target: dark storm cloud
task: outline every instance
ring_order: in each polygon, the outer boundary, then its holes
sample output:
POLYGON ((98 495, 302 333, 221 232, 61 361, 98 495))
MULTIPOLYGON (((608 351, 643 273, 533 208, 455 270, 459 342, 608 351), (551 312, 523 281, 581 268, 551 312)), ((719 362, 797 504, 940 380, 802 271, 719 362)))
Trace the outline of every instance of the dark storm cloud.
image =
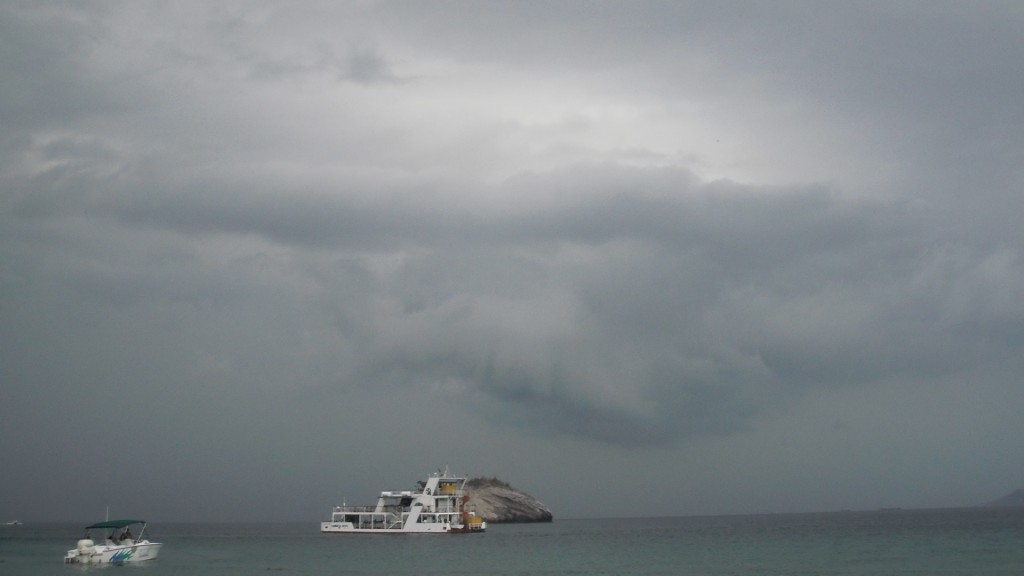
MULTIPOLYGON (((991 298, 972 266, 930 246, 929 222, 900 204, 844 200, 825 189, 759 189, 727 182, 702 183, 685 171, 584 167, 551 176, 522 178, 500 191, 511 198, 538 192, 557 201, 511 211, 430 201, 397 207, 386 201, 351 202, 344 194, 290 195, 284 192, 188 193, 143 203, 117 202, 115 215, 126 224, 162 227, 179 234, 258 236, 273 244, 375 254, 406 253, 397 269, 361 288, 343 290, 362 303, 336 312, 354 317, 371 333, 395 335, 364 345, 355 369, 367 381, 397 377, 401 385, 454 381, 496 406, 511 423, 625 444, 673 441, 691 435, 728 433, 743 428, 767 396, 817 385, 846 385, 898 373, 918 377, 967 368, 1014 350, 978 349, 976 336, 992 330, 971 323, 999 322, 999 334, 1012 335, 1020 319, 949 316, 948 300, 963 296, 976 305, 991 298), (366 317, 348 308, 377 310, 381 317, 366 317)), ((1017 264, 999 251, 987 255, 1002 275, 1017 264)), ((325 293, 349 280, 318 275, 325 293)), ((365 261, 357 278, 375 278, 365 261)))
MULTIPOLYGON (((267 517, 307 517, 337 495, 334 477, 352 478, 351 461, 394 475, 417 474, 450 458, 450 445, 483 474, 511 472, 547 486, 579 515, 600 514, 586 503, 608 500, 602 486, 580 491, 576 476, 642 467, 656 478, 686 478, 729 510, 797 509, 835 503, 774 487, 807 485, 800 470, 826 470, 852 503, 878 503, 875 487, 856 484, 844 454, 904 495, 925 480, 919 470, 893 470, 892 462, 950 462, 935 497, 966 498, 972 466, 992 473, 979 491, 1013 480, 1020 427, 1010 408, 1022 401, 1016 381, 1024 339, 1024 271, 1018 215, 1022 213, 1021 12, 1014 4, 912 6, 611 3, 434 3, 165 5, 9 4, 0 9, 0 326, 3 377, 0 452, 15 467, 0 508, 63 494, 45 516, 90 513, 62 478, 109 499, 98 465, 123 469, 137 485, 152 485, 159 514, 229 518, 254 501, 277 502, 267 517), (122 437, 126 428, 148 434, 97 464, 77 439, 122 437), (968 457, 957 437, 979 438, 968 457), (36 489, 40 469, 61 471, 36 489), (769 506, 756 499, 786 493, 769 506)), ((358 478, 369 491, 390 478, 358 478)), ((148 500, 136 491, 122 497, 143 507, 148 500)))
MULTIPOLYGON (((367 284, 350 286, 351 278, 306 270, 324 293, 340 290, 354 299, 334 312, 361 328, 340 337, 360 349, 353 371, 369 382, 384 379, 405 386, 454 381, 492 406, 509 423, 626 445, 671 442, 691 435, 722 434, 744 429, 766 397, 809 386, 850 384, 898 373, 920 377, 966 368, 1016 350, 1011 340, 1003 351, 977 347, 977 334, 1020 335, 1020 320, 970 312, 968 317, 948 317, 948 300, 959 296, 976 305, 991 299, 972 266, 928 246, 928 224, 903 206, 842 199, 824 189, 759 189, 727 182, 702 183, 685 171, 583 167, 550 176, 521 178, 497 193, 513 197, 534 193, 559 200, 511 211, 429 201, 399 207, 368 194, 355 203, 343 194, 297 194, 293 191, 212 189, 136 198, 130 196, 92 197, 86 212, 93 218, 113 217, 130 228, 159 228, 180 235, 259 237, 272 244, 374 254, 409 253, 395 271, 377 278, 360 258, 346 266, 367 284), (367 334, 389 334, 379 342, 362 343, 367 334), (936 265, 945 270, 926 284, 936 265)), ((86 264, 74 284, 112 302, 157 297, 179 281, 131 274, 93 275, 86 264)), ((999 275, 1017 265, 1010 255, 988 254, 999 275)))

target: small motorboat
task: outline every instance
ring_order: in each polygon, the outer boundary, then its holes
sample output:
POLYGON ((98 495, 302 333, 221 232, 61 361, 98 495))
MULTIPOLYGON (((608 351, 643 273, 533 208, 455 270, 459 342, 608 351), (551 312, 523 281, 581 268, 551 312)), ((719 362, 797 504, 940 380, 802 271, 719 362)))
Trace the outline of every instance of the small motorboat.
POLYGON ((79 540, 75 548, 68 551, 64 558, 64 564, 111 564, 118 565, 139 562, 156 558, 162 545, 145 539, 146 522, 141 520, 126 520, 109 520, 93 524, 85 528, 85 537, 79 540), (102 540, 98 542, 92 537, 93 531, 100 531, 102 540), (131 527, 141 526, 136 536, 132 534, 131 527))

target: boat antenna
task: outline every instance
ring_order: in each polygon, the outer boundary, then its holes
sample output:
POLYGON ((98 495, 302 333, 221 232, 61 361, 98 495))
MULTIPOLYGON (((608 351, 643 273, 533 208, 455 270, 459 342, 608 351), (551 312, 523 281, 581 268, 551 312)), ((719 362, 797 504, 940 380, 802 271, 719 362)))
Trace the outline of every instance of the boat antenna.
POLYGON ((105 521, 109 521, 109 505, 107 505, 106 508, 105 517, 105 521))

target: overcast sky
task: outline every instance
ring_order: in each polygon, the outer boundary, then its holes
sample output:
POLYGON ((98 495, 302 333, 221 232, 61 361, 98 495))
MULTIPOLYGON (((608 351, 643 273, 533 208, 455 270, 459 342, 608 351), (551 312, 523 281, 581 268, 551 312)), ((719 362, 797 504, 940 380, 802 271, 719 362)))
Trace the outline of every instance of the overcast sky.
POLYGON ((1024 485, 1024 4, 1007 2, 45 2, 0 3, 0 520, 95 520, 105 513, 159 521, 322 520, 337 503, 370 503, 380 490, 407 488, 439 467, 503 479, 548 503, 557 518, 771 512, 975 505, 1024 485))

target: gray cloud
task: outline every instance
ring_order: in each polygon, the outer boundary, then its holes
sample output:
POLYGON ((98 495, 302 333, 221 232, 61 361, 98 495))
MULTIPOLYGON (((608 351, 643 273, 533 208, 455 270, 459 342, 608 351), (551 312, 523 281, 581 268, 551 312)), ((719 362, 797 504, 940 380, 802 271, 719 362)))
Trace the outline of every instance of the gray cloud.
POLYGON ((197 4, 9 5, 0 13, 0 180, 0 357, 3 367, 0 454, 16 467, 0 506, 23 518, 89 515, 93 508, 70 500, 70 484, 112 499, 100 469, 117 468, 159 497, 129 491, 116 499, 179 519, 307 518, 334 502, 339 478, 366 493, 457 458, 474 473, 505 475, 570 515, 667 513, 655 502, 607 512, 588 506, 637 468, 649 469, 652 494, 664 487, 656 477, 688 477, 694 496, 678 512, 793 510, 837 506, 970 504, 1019 481, 1018 420, 1003 415, 1023 399, 1016 383, 1024 337, 1024 273, 1020 253, 1021 174, 1020 13, 1013 5, 940 6, 923 15, 907 7, 609 4, 385 4, 363 6, 244 4, 228 9, 197 4), (897 462, 926 462, 947 478, 925 495, 913 496, 922 472, 907 467, 876 485, 857 484, 842 452, 878 479, 897 462), (82 446, 83 429, 92 441, 143 437, 100 461, 82 446), (810 490, 800 469, 823 469, 836 490, 810 490), (355 478, 341 462, 362 462, 382 474, 355 478), (578 487, 602 469, 610 486, 578 487), (253 514, 250 502, 270 500, 274 506, 253 514), (310 488, 286 498, 296 480, 310 488))

